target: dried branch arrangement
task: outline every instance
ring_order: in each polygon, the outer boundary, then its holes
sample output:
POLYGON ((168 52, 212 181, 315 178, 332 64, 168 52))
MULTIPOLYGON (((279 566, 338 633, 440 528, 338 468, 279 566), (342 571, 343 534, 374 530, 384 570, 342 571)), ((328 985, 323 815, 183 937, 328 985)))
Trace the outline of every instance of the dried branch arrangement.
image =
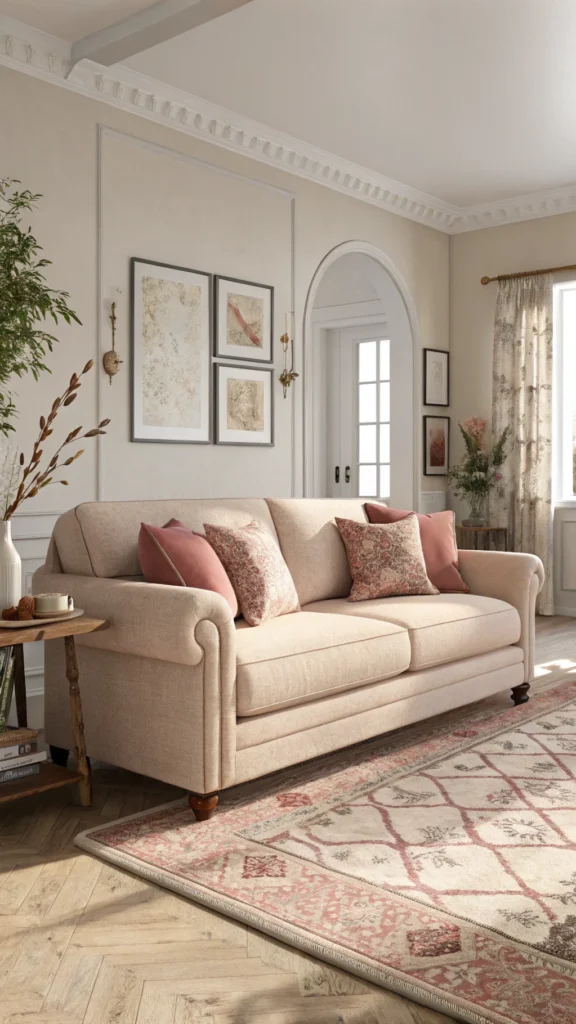
POLYGON ((92 369, 94 362, 90 360, 79 375, 74 372, 64 393, 56 398, 47 417, 41 416, 39 422, 40 431, 27 464, 23 453, 20 454, 18 478, 14 498, 4 511, 3 520, 8 520, 25 500, 35 497, 41 489, 57 482, 67 487, 68 481, 64 479, 54 479, 54 475, 64 467, 68 467, 84 453, 84 449, 79 449, 72 455, 60 460, 61 453, 67 446, 86 438, 90 438, 107 433, 104 429, 109 423, 109 419, 102 420, 97 427, 82 433, 82 425, 70 432, 52 456, 45 469, 40 468, 43 454, 42 444, 53 434, 53 424, 60 410, 71 405, 75 400, 82 383, 80 378, 92 369))

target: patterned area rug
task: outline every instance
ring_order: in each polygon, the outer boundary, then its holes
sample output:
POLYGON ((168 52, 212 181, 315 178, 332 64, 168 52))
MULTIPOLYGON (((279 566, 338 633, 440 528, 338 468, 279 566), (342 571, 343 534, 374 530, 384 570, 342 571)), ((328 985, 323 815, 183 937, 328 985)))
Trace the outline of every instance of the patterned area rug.
POLYGON ((529 704, 503 712, 478 708, 456 723, 425 723, 224 794, 221 808, 212 821, 199 825, 182 801, 77 836, 76 844, 98 856, 359 975, 463 1021, 499 1024, 575 1024, 576 1010, 576 683, 568 682, 533 698, 529 704))

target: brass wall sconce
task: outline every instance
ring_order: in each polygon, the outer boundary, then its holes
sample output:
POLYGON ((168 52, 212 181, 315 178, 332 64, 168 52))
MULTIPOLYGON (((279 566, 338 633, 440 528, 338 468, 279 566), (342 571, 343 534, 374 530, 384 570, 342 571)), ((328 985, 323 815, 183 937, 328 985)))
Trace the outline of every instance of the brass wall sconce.
POLYGON ((103 365, 104 371, 108 374, 110 384, 112 384, 112 378, 116 375, 123 360, 120 359, 115 349, 116 325, 116 301, 111 303, 111 310, 109 318, 111 324, 112 342, 112 349, 103 354, 103 365))
POLYGON ((280 338, 284 354, 284 368, 279 378, 283 388, 283 397, 286 398, 288 389, 299 374, 294 371, 294 346, 293 331, 290 332, 289 317, 291 320, 293 315, 286 313, 286 327, 285 332, 280 338), (288 369, 288 348, 290 348, 290 366, 288 369))

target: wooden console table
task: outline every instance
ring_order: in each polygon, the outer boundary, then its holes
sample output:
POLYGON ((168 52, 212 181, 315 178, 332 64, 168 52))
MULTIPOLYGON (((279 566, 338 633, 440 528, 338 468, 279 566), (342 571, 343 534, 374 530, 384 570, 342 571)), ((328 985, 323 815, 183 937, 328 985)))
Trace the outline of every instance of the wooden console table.
POLYGON ((456 529, 458 547, 463 549, 490 550, 492 537, 494 540, 494 549, 508 551, 508 529, 505 527, 497 527, 488 525, 479 527, 465 526, 461 524, 457 524, 456 529))
POLYGON ((75 771, 47 762, 40 762, 40 773, 13 782, 0 784, 0 803, 74 783, 79 783, 80 804, 85 807, 90 806, 92 800, 90 767, 86 753, 82 707, 78 681, 79 677, 74 636, 102 630, 108 628, 109 621, 82 616, 77 618, 46 624, 38 620, 34 625, 17 629, 0 629, 0 647, 14 646, 14 689, 18 726, 27 728, 27 713, 23 645, 30 642, 63 639, 65 648, 66 674, 68 680, 71 720, 77 766, 75 771))

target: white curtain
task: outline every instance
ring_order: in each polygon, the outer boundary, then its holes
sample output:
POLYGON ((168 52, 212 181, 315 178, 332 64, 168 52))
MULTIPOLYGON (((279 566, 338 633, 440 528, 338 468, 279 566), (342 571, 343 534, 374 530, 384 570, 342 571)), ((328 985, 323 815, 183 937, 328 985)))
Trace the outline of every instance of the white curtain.
POLYGON ((508 457, 502 469, 503 477, 495 489, 491 502, 491 518, 497 525, 508 526, 512 550, 534 553, 542 559, 546 575, 546 581, 537 601, 537 611, 541 614, 554 614, 552 573, 553 565, 552 526, 553 521, 552 488, 552 356, 553 288, 551 275, 539 275, 499 282, 495 317, 493 371, 493 442, 509 426, 508 457))

